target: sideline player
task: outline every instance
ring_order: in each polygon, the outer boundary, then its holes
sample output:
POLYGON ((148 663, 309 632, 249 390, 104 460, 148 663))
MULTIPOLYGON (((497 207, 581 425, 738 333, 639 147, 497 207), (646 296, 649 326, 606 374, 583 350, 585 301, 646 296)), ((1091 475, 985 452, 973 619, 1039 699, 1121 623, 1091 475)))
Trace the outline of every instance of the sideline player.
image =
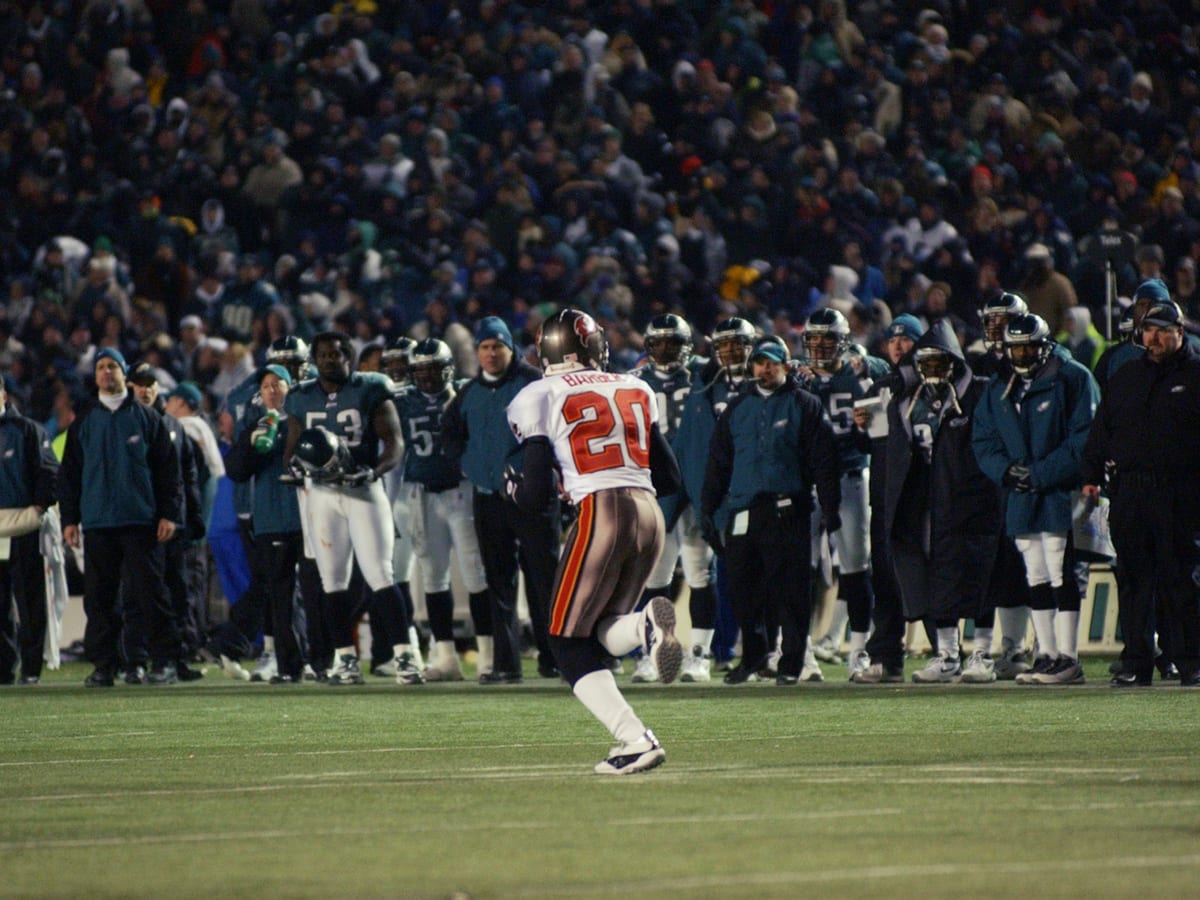
MULTIPOLYGON (((693 649, 684 662, 683 681, 709 681, 709 646, 711 642, 711 627, 706 627, 704 612, 716 610, 712 568, 714 554, 701 533, 696 504, 689 504, 686 493, 681 491, 669 497, 660 498, 666 529, 663 553, 649 579, 640 607, 651 598, 669 592, 677 561, 681 562, 691 598, 689 608, 699 610, 700 628, 693 624, 690 645, 693 649)), ((644 343, 648 358, 646 365, 634 373, 649 385, 655 393, 659 408, 659 428, 673 449, 694 378, 709 362, 693 355, 692 328, 681 316, 668 313, 654 318, 646 329, 644 343)), ((649 655, 639 660, 631 680, 638 683, 658 681, 658 674, 649 655)))
POLYGON ((546 377, 523 388, 508 407, 508 421, 525 454, 522 475, 510 473, 506 488, 517 504, 531 513, 547 506, 556 489, 556 469, 562 473, 563 488, 578 507, 578 517, 568 533, 555 578, 549 631, 560 671, 576 696, 620 743, 593 770, 599 774, 623 775, 653 769, 666 759, 662 746, 625 700, 605 662, 605 651, 619 657, 639 647, 654 660, 663 684, 678 677, 684 654, 674 634, 674 609, 667 597, 655 597, 640 614, 631 612, 661 552, 665 525, 654 493, 668 495, 680 489, 680 474, 673 453, 657 427, 658 407, 650 387, 634 376, 606 372, 607 344, 603 331, 587 313, 568 307, 544 321, 538 336, 538 353, 546 377))
MULTIPOLYGON (((851 677, 867 668, 869 660, 865 651, 874 597, 869 575, 870 551, 869 458, 854 440, 853 406, 855 402, 863 398, 871 380, 868 373, 856 371, 848 356, 851 344, 849 322, 839 310, 826 308, 814 312, 807 321, 804 335, 810 378, 804 386, 819 397, 832 423, 840 473, 840 507, 841 529, 829 536, 838 560, 838 594, 831 623, 825 635, 813 642, 813 651, 817 658, 830 663, 840 662, 839 650, 848 620, 850 625, 849 673, 851 677)), ((814 512, 813 535, 819 535, 819 513, 814 512)))
POLYGON ((464 673, 455 647, 451 585, 451 557, 452 551, 467 589, 478 650, 478 675, 491 673, 494 649, 488 584, 474 524, 473 486, 442 453, 442 417, 457 393, 452 352, 447 342, 428 337, 412 347, 408 361, 411 385, 394 395, 394 406, 405 439, 402 492, 407 501, 413 545, 419 561, 433 641, 424 677, 430 681, 462 681, 464 673))
POLYGON ((356 561, 372 594, 373 608, 385 615, 398 661, 396 679, 399 684, 420 684, 425 680, 411 659, 407 612, 392 574, 393 527, 391 509, 379 477, 399 463, 402 452, 399 424, 391 398, 391 383, 384 374, 352 372, 354 354, 349 337, 336 331, 316 334, 312 346, 318 377, 298 385, 287 395, 288 432, 284 461, 291 462, 295 453, 310 472, 331 464, 331 452, 342 446, 347 452, 346 465, 334 480, 312 479, 302 523, 309 535, 326 596, 325 600, 336 656, 327 680, 330 685, 363 684, 353 633, 362 603, 349 592, 352 562, 356 561))

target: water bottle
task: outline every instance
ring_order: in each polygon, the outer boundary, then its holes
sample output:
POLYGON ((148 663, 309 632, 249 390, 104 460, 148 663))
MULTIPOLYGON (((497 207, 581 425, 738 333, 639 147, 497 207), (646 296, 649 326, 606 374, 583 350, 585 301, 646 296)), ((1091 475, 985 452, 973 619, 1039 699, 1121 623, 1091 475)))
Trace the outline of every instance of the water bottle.
POLYGON ((278 432, 279 420, 278 412, 271 410, 259 421, 259 433, 254 441, 254 449, 259 453, 265 454, 271 452, 274 446, 278 432))

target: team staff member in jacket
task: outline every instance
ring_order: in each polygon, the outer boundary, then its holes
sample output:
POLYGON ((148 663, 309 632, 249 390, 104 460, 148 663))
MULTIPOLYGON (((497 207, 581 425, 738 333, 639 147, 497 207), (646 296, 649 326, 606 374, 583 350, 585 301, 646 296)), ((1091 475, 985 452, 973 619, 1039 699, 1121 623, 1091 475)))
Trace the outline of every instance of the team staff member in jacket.
MULTIPOLYGON (((202 540, 206 532, 196 461, 196 446, 177 419, 166 412, 154 367, 144 362, 131 368, 127 380, 139 402, 154 409, 161 414, 179 459, 183 501, 175 535, 164 546, 164 576, 180 636, 183 653, 177 663, 177 676, 181 682, 202 679, 203 673, 187 666, 186 658, 203 646, 206 611, 199 608, 200 602, 207 604, 207 592, 201 597, 189 597, 187 556, 190 542, 202 540)), ((133 679, 139 683, 145 674, 139 671, 146 661, 146 648, 140 641, 143 631, 138 620, 138 606, 131 596, 139 589, 137 585, 126 584, 123 589, 123 610, 126 621, 122 636, 127 682, 133 679), (131 616, 136 627, 129 627, 131 616)))
MULTIPOLYGON (((1014 371, 1007 379, 993 376, 975 412, 973 450, 983 472, 1004 490, 1005 528, 1023 557, 1039 654, 1032 671, 1016 676, 1017 683, 1056 684, 1083 683, 1084 676, 1077 652, 1080 598, 1070 565, 1063 566, 1072 519, 1072 492, 1080 483, 1080 460, 1099 398, 1099 390, 1089 370, 1051 340, 1048 324, 1039 316, 1028 314, 1011 319, 1005 330, 1005 346, 1014 371)), ((994 664, 985 648, 973 653, 962 680, 994 681, 994 664), (979 678, 967 678, 975 670, 979 678)))
MULTIPOLYGON (((19 684, 30 685, 39 682, 42 667, 47 615, 43 562, 40 550, 40 533, 36 527, 32 532, 11 538, 9 557, 0 562, 0 684, 12 684, 19 655, 21 674, 19 684), (20 618, 19 630, 13 616, 14 607, 20 618)), ((6 388, 0 379, 0 509, 22 509, 33 505, 40 514, 54 503, 55 483, 59 467, 48 436, 42 426, 22 415, 7 400, 6 388)))
POLYGON ((882 352, 892 367, 891 373, 874 381, 865 396, 879 401, 878 407, 856 406, 852 414, 855 425, 853 437, 859 450, 870 455, 869 501, 871 506, 870 539, 871 572, 874 600, 872 611, 873 630, 866 644, 867 664, 850 672, 850 680, 857 683, 894 683, 903 681, 905 623, 900 596, 884 526, 884 506, 887 460, 887 427, 874 429, 875 435, 870 433, 873 420, 878 416, 886 426, 888 405, 893 397, 902 397, 916 380, 910 366, 901 369, 901 362, 924 333, 920 321, 909 313, 896 317, 887 328, 882 352))
POLYGON ((1115 687, 1149 686, 1154 666, 1154 636, 1156 625, 1165 654, 1178 666, 1183 686, 1200 686, 1200 610, 1197 605, 1197 584, 1200 580, 1200 473, 1195 460, 1196 447, 1200 445, 1200 351, 1184 338, 1182 310, 1166 297, 1152 305, 1141 321, 1144 356, 1122 366, 1112 377, 1103 396, 1084 449, 1082 473, 1084 494, 1095 502, 1099 496, 1107 464, 1112 463, 1110 525, 1119 568, 1125 569, 1119 596, 1119 619, 1124 640, 1123 669, 1112 678, 1115 687))
POLYGON ((96 668, 84 683, 90 687, 112 687, 118 659, 118 638, 121 624, 117 607, 122 578, 138 587, 132 599, 139 604, 152 665, 146 680, 153 685, 176 682, 176 662, 181 653, 179 635, 164 578, 164 544, 174 536, 181 513, 182 494, 177 455, 161 415, 137 401, 126 385, 126 363, 120 351, 105 347, 96 354, 94 374, 99 396, 69 427, 64 453, 59 496, 65 543, 77 548, 83 545, 85 557, 85 656, 96 668))
POLYGON ((789 375, 787 353, 782 344, 769 339, 758 344, 750 354, 750 375, 756 382, 732 399, 717 424, 702 492, 701 509, 706 536, 714 546, 724 545, 729 572, 730 600, 742 632, 743 654, 738 666, 726 675, 727 684, 748 681, 766 662, 769 650, 765 605, 769 603, 782 630, 782 654, 778 666, 777 685, 798 683, 806 647, 811 613, 810 580, 810 533, 811 493, 814 483, 826 530, 831 534, 839 528, 840 476, 831 422, 817 397, 801 388, 789 375), (712 518, 727 498, 731 520, 723 533, 716 530, 712 518))
POLYGON ((506 465, 520 472, 521 455, 507 422, 506 408, 523 386, 541 378, 541 372, 515 354, 512 334, 503 320, 492 315, 481 320, 475 336, 480 373, 462 386, 442 416, 442 448, 444 457, 474 485, 474 523, 488 584, 494 640, 492 672, 479 675, 482 684, 510 683, 521 679, 520 637, 516 611, 519 568, 525 575, 526 593, 538 654, 538 673, 544 677, 559 677, 547 636, 549 597, 557 564, 560 534, 559 502, 556 496, 545 510, 527 514, 508 500, 503 484, 506 465))
POLYGON ((272 683, 292 684, 301 681, 307 657, 304 614, 295 604, 297 569, 304 548, 297 489, 280 481, 284 472, 283 455, 288 427, 280 424, 287 394, 292 385, 291 375, 284 366, 272 363, 258 372, 259 395, 264 416, 256 418, 241 430, 226 459, 227 472, 232 480, 239 483, 253 482, 253 504, 254 564, 261 568, 256 578, 263 588, 274 641, 276 672, 270 679, 272 683))
POLYGON ((913 674, 915 682, 949 682, 960 676, 958 620, 974 617, 977 628, 991 628, 994 617, 985 615, 985 596, 1001 529, 995 486, 982 474, 971 451, 972 417, 986 382, 975 378, 965 361, 956 336, 947 319, 933 324, 914 347, 912 364, 921 382, 914 391, 892 400, 888 407, 887 480, 885 498, 885 524, 907 620, 932 619, 936 629, 937 651, 926 668, 913 674))

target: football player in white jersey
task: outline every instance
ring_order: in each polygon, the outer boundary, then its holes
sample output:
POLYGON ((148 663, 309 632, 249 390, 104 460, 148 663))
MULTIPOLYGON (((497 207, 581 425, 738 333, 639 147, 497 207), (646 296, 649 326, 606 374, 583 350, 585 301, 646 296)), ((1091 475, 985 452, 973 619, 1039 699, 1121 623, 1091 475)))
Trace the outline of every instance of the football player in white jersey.
POLYGON ((661 682, 671 683, 681 670, 683 650, 674 633, 675 612, 668 598, 656 597, 640 612, 632 612, 662 549, 665 525, 655 494, 669 495, 679 489, 681 480, 676 460, 657 426, 658 405, 650 386, 634 376, 604 372, 608 347, 603 331, 587 313, 567 308, 547 319, 538 333, 538 352, 546 377, 523 388, 508 407, 508 421, 525 454, 522 473, 508 473, 507 492, 521 508, 534 512, 546 505, 556 489, 556 473, 562 472, 562 488, 578 508, 578 518, 567 535, 552 594, 549 633, 560 671, 577 697, 620 743, 593 770, 599 774, 628 774, 653 769, 665 760, 664 748, 626 702, 605 662, 605 653, 620 657, 639 647, 654 660, 661 682))

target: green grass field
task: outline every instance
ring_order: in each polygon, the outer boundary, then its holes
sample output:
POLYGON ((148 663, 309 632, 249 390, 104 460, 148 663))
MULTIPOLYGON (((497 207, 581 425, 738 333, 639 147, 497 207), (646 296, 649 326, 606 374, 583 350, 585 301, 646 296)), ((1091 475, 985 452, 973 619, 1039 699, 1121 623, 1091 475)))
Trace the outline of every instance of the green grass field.
POLYGON ((1107 686, 1107 660, 1088 661, 1089 685, 1076 687, 852 686, 830 665, 825 685, 627 686, 626 695, 668 749, 667 765, 641 777, 603 778, 589 773, 610 746, 607 736, 562 685, 531 678, 524 686, 483 688, 470 684, 400 688, 378 678, 363 689, 235 684, 214 670, 196 685, 84 690, 85 666, 72 664, 34 688, 0 688, 0 896, 416 897, 657 897, 946 896, 1195 897, 1200 889, 1200 692, 1169 685, 1121 692, 1107 686))

